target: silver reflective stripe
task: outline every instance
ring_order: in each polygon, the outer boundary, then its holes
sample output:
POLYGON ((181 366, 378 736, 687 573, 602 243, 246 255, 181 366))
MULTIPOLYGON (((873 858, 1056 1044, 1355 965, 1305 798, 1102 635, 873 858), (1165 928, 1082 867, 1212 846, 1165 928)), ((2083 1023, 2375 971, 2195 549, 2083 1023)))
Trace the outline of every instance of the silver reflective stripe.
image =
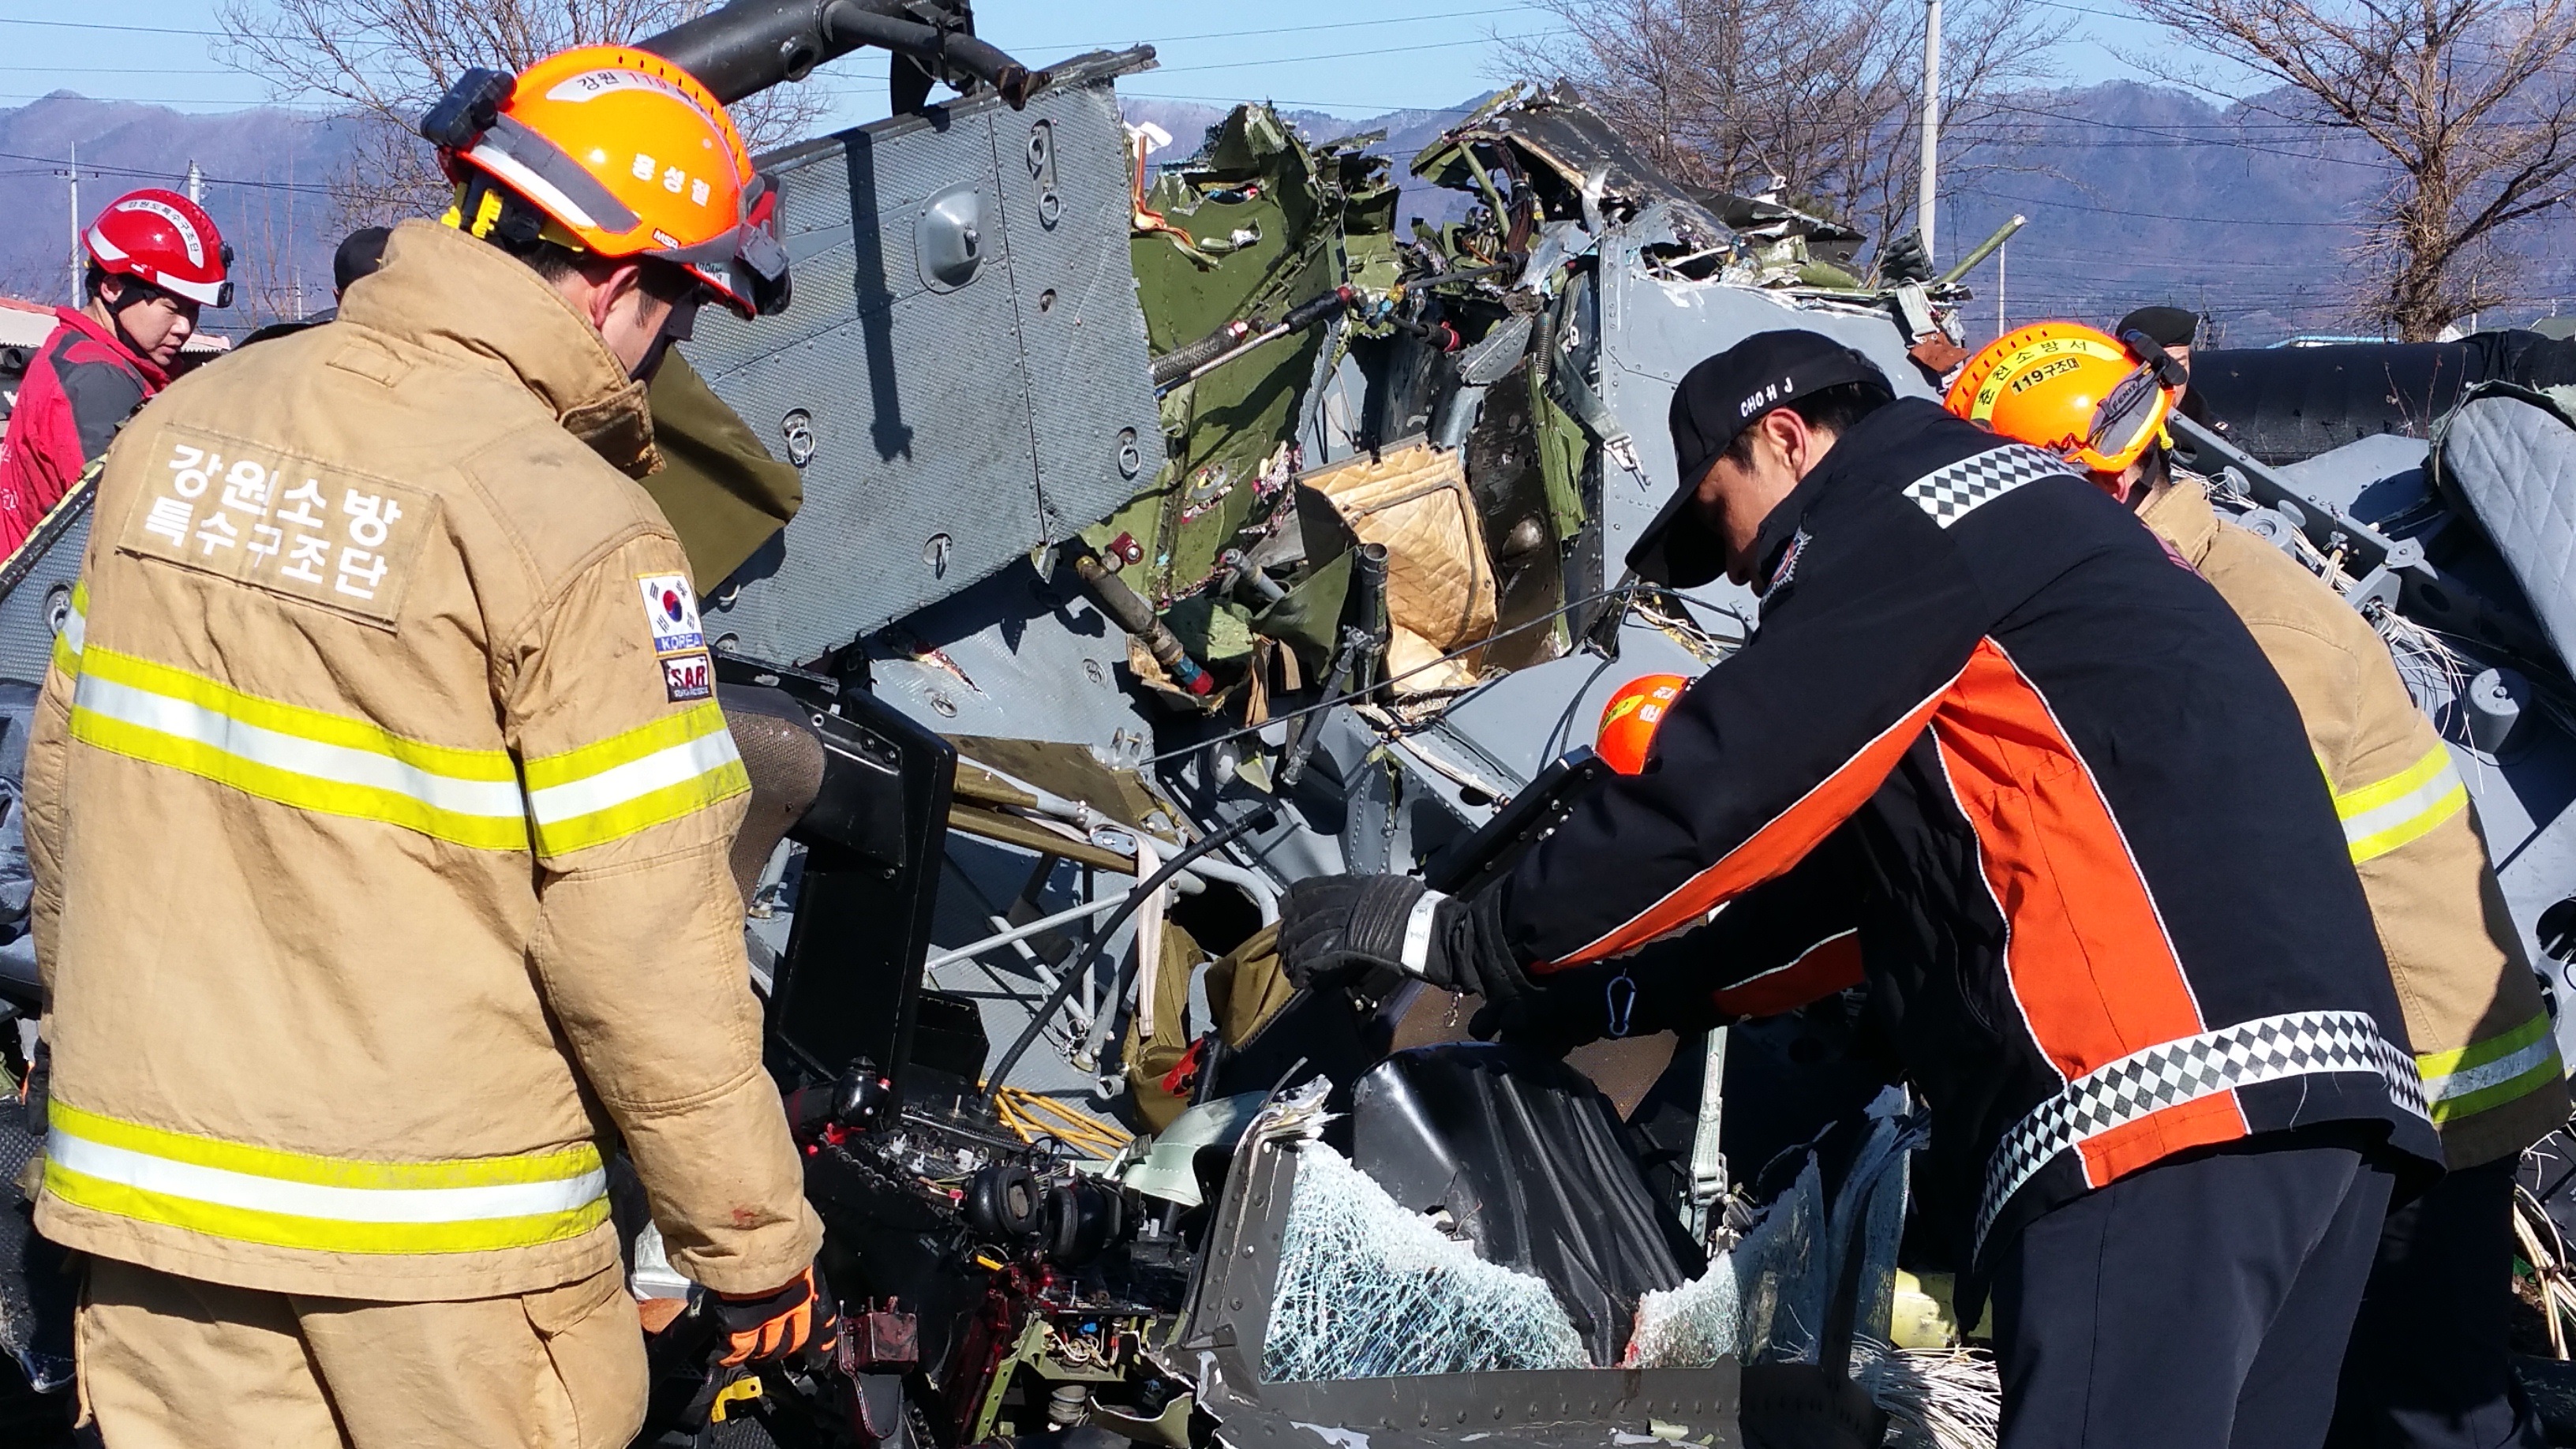
POLYGON ((1423 976, 1427 963, 1438 907, 1450 898, 1443 893, 1426 889, 1413 907, 1408 917, 1400 955, 1400 965, 1405 972, 1417 977, 1423 976))
POLYGON ((2352 858, 2359 864, 2414 840, 2455 813, 2466 803, 2465 785, 2447 748, 2438 744, 2426 759, 2388 783, 2403 783, 2409 776, 2418 777, 2396 794, 2372 800, 2368 807, 2344 813, 2353 800, 2371 798, 2383 787, 2367 787, 2338 797, 2339 814, 2352 858))
POLYGON ((329 1186, 254 1175, 158 1157, 89 1140, 56 1129, 47 1133, 47 1161, 88 1177, 162 1195, 227 1207, 343 1222, 430 1224, 509 1218, 571 1212, 598 1200, 607 1187, 603 1169, 552 1181, 438 1188, 354 1188, 329 1186))
POLYGON ((2438 1104, 2511 1081, 2555 1059, 2556 1047, 2555 1037, 2545 1034, 2537 1040, 2498 1059, 2458 1070, 2443 1076, 2424 1078, 2424 1088, 2429 1103, 2438 1104))
POLYGON ((528 792, 530 811, 541 828, 623 805, 653 792, 689 782, 740 759, 730 734, 720 729, 588 776, 528 792))
POLYGON ((185 700, 112 681, 93 671, 83 673, 74 693, 77 709, 210 748, 252 764, 331 783, 371 788, 405 796, 454 815, 519 820, 525 811, 517 782, 473 780, 430 773, 386 754, 311 740, 262 728, 185 700))

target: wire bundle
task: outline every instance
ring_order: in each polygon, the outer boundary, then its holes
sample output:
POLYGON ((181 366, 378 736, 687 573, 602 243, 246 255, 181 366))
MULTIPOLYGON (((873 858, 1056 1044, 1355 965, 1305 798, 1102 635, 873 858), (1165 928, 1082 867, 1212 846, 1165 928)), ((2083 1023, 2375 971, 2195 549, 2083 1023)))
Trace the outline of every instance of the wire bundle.
POLYGON ((1025 1088, 1004 1086, 993 1095, 992 1106, 1000 1123, 1022 1141, 1033 1145, 1050 1140, 1099 1161, 1111 1158, 1132 1141, 1132 1135, 1116 1125, 1072 1107, 1060 1101, 1025 1088))

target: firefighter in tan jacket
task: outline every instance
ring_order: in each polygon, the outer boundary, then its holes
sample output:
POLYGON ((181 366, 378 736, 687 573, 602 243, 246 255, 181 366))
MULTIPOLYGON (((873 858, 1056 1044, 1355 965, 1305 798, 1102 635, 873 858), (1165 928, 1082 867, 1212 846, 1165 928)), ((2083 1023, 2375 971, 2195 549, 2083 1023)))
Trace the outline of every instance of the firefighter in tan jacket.
POLYGON ((311 329, 184 380, 126 427, 100 477, 86 565, 43 692, 27 779, 54 1095, 38 1226, 93 1262, 76 1336, 85 1401, 111 1449, 248 1445, 624 1446, 642 1419, 646 1363, 605 1194, 603 1142, 630 1153, 674 1265, 712 1291, 738 1360, 824 1346, 836 1328, 809 1267, 821 1236, 760 1043, 727 855, 748 787, 716 702, 682 548, 636 479, 655 463, 638 370, 707 296, 747 311, 783 296, 784 264, 753 212, 757 183, 721 106, 655 56, 599 46, 550 58, 519 78, 471 73, 443 132, 469 230, 406 222, 330 328, 311 329))
POLYGON ((2449 1172, 2430 1192, 2390 1214, 2344 1362, 2331 1444, 2361 1446, 2540 1446, 2540 1425, 2508 1371, 2506 1337, 2514 1246, 2510 1221, 2519 1153, 2568 1119, 2570 1099, 2549 1016, 2447 746, 2408 692, 2380 635, 2315 574, 2248 531, 2219 519, 2200 480, 2174 473, 2159 436, 2178 383, 2158 348, 2121 343, 2079 324, 2043 323, 2008 334, 1971 359, 1948 397, 1953 411, 2080 462, 2221 594, 2245 623, 2295 700, 2330 788, 2389 963, 2449 1172))

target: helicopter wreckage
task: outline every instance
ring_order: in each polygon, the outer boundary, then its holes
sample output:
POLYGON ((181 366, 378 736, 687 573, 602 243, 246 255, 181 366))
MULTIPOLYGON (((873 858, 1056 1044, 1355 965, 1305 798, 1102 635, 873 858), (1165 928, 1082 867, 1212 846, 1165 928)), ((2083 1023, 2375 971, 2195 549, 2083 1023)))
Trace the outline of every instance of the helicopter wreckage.
MULTIPOLYGON (((1314 874, 1410 870, 1453 892, 1495 877, 1601 775, 1590 724, 1630 678, 1716 668, 1750 631, 1751 595, 1722 583, 1687 595, 1636 586, 1618 563, 1672 485, 1665 408, 1687 367, 1755 331, 1812 327, 1866 352, 1906 394, 1929 396, 1962 354, 1960 265, 1854 267, 1857 234, 1788 206, 1676 184, 1568 91, 1507 90, 1440 135, 1408 168, 1458 219, 1399 223, 1407 199, 1371 135, 1313 142, 1264 105, 1237 107, 1179 158, 1121 116, 1118 82, 1153 65, 1151 49, 1085 54, 1034 73, 979 42, 946 50, 883 19, 821 45, 887 44, 963 90, 893 118, 768 155, 800 295, 782 318, 704 317, 685 358, 803 493, 784 529, 701 568, 707 631, 756 795, 737 863, 770 1044, 849 1327, 835 1362, 709 1378, 699 1324, 638 1203, 621 1205, 636 1292, 664 1302, 650 1443, 968 1445, 1001 1437, 1246 1447, 1972 1444, 1991 1441, 1991 1388, 1952 1352, 1939 1255, 1908 1229, 1907 1158, 1927 1128, 1845 1000, 1695 1038, 1602 1042, 1558 1063, 1467 1040, 1459 1003, 1389 983, 1329 997, 1292 991, 1268 949, 1283 888, 1314 874)), ((2232 430, 2176 425, 2238 519, 2316 571, 2380 629, 2461 762, 2516 919, 2554 986, 2576 955, 2576 544, 2556 500, 2576 493, 2576 395, 2551 392, 2555 351, 2520 345, 2417 360, 2425 400, 2313 438, 2318 397, 2376 396, 2385 358, 2303 356, 2303 385, 2257 355, 2204 354, 2194 376, 2232 430)), ((0 569, 0 679, 39 680, 87 538, 78 495, 0 569)), ((757 0, 651 41, 731 100, 813 65, 774 31, 811 9, 757 0)), ((26 1304, 2 1301, 17 1350, 26 1304)))

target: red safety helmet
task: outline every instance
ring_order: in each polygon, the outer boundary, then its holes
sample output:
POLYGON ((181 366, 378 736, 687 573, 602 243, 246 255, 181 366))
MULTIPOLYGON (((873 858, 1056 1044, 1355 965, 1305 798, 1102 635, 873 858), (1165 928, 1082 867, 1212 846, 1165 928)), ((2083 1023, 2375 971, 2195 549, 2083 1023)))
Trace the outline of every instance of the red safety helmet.
POLYGON ((207 213, 184 195, 164 189, 146 188, 123 195, 101 211, 83 236, 91 263, 111 275, 129 276, 181 298, 220 308, 230 306, 233 288, 227 273, 234 254, 207 213))
POLYGON ((1616 692, 1604 708, 1597 734, 1596 752, 1622 775, 1637 775, 1643 770, 1651 742, 1664 717, 1691 681, 1680 674, 1656 674, 1638 677, 1616 692))

